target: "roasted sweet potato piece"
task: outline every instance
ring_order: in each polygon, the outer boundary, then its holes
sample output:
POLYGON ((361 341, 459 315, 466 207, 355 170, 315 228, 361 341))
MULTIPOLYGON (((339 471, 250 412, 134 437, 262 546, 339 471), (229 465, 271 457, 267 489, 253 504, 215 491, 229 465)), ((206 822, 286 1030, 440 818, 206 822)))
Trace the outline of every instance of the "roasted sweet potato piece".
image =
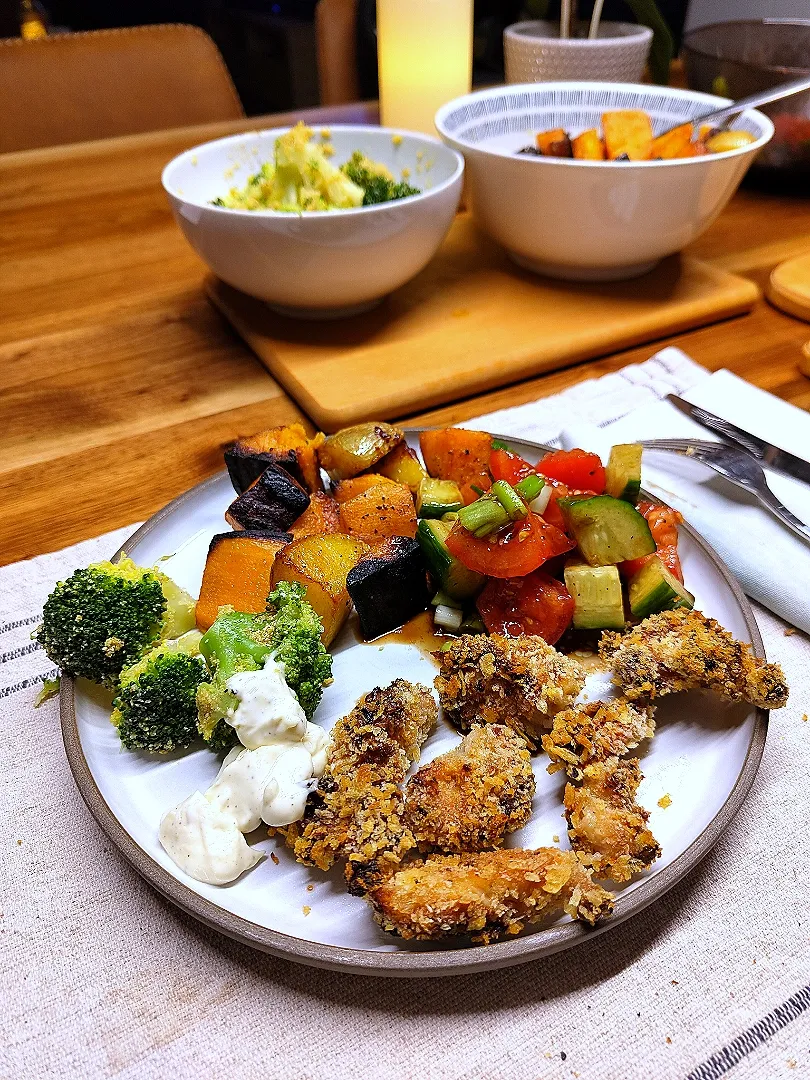
POLYGON ((347 588, 358 614, 363 637, 368 641, 401 626, 415 615, 427 608, 430 599, 427 584, 426 567, 419 543, 415 540, 402 536, 395 536, 388 539, 380 546, 359 560, 347 577, 347 588))
POLYGON ((543 156, 561 157, 568 158, 572 157, 572 146, 568 135, 563 129, 560 128, 538 133, 536 137, 536 145, 543 156))
POLYGON ((360 476, 350 478, 339 482, 334 489, 334 496, 337 502, 341 504, 361 494, 370 488, 383 484, 391 484, 395 482, 377 473, 367 473, 360 476))
POLYGON ((589 129, 576 136, 571 142, 572 152, 574 159, 589 160, 605 160, 605 147, 597 129, 589 129))
POLYGON ((648 114, 642 110, 616 110, 602 114, 602 121, 607 158, 612 161, 624 155, 631 161, 650 160, 653 138, 651 122, 648 114))
POLYGON ((415 537, 417 522, 414 500, 409 490, 402 485, 386 482, 374 486, 340 506, 340 516, 341 526, 344 531, 371 544, 390 536, 404 536, 415 537))
POLYGON ((196 618, 198 629, 206 631, 215 620, 220 607, 229 605, 241 612, 260 612, 265 610, 267 596, 271 588, 271 578, 275 557, 291 540, 289 534, 245 530, 214 535, 210 544, 198 601, 196 607, 196 618))
POLYGON ((455 481, 460 487, 466 505, 478 497, 471 484, 488 491, 492 482, 489 470, 492 442, 492 437, 488 433, 458 428, 448 428, 425 431, 420 434, 420 445, 426 468, 432 477, 455 481))
POLYGON ((651 158, 665 160, 692 156, 691 146, 693 131, 692 123, 686 123, 666 133, 653 139, 650 154, 651 158))
POLYGON ((394 481, 406 485, 415 494, 422 479, 426 476, 426 472, 415 452, 403 441, 375 465, 376 472, 394 481))
POLYGON ((327 437, 318 452, 320 463, 333 481, 342 480, 353 476, 370 469, 403 439, 402 431, 391 425, 381 422, 367 422, 342 429, 327 437))
POLYGON ((300 422, 273 428, 239 439, 225 450, 225 463, 235 490, 241 494, 253 483, 268 465, 276 464, 283 468, 308 491, 318 491, 323 489, 317 457, 317 451, 325 436, 320 432, 311 440, 300 422))
POLYGON ((287 471, 276 464, 268 465, 254 483, 233 501, 224 516, 234 529, 242 529, 285 532, 306 510, 310 502, 310 495, 287 471))
POLYGON ((295 540, 314 535, 323 535, 340 531, 339 510, 338 505, 335 499, 323 492, 316 492, 311 496, 309 506, 299 518, 291 525, 289 530, 295 540))
POLYGON ((359 539, 339 533, 332 533, 327 535, 306 537, 288 544, 279 554, 272 568, 271 589, 280 581, 298 581, 306 587, 308 600, 322 620, 324 628, 322 639, 325 646, 329 645, 340 629, 348 615, 351 605, 346 585, 347 575, 363 554, 368 553, 369 547, 359 539))

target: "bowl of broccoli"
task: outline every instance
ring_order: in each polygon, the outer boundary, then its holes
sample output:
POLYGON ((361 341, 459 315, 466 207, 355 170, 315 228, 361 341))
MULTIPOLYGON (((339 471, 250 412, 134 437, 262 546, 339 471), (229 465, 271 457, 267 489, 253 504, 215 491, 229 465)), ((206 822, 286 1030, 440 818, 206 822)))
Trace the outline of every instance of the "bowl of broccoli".
POLYGON ((292 128, 247 133, 210 142, 181 154, 166 166, 162 180, 176 219, 187 240, 214 273, 225 282, 289 315, 313 318, 342 317, 366 310, 419 273, 434 255, 452 223, 461 194, 464 164, 461 154, 426 135, 368 126, 342 125, 316 131, 299 124, 292 128))

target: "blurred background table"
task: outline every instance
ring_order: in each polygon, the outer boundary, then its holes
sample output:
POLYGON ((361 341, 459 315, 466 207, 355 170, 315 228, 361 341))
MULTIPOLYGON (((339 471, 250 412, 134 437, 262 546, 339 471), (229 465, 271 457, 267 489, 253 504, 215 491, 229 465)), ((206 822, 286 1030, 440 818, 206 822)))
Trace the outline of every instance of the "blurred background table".
MULTIPOLYGON (((289 122, 291 114, 282 114, 0 156, 0 446, 0 564, 30 557, 144 518, 185 489, 221 468, 221 446, 233 437, 301 417, 301 412, 207 302, 202 289, 205 269, 176 228, 159 181, 162 168, 176 154, 203 141, 232 133, 289 122)), ((803 408, 810 408, 810 382, 797 367, 810 328, 761 302, 750 315, 667 339, 661 344, 677 344, 708 369, 725 367, 803 408)), ((810 204, 805 200, 743 190, 689 253, 764 284, 770 269, 781 260, 810 250, 810 204)), ((649 345, 564 369, 409 419, 421 422, 451 422, 542 397, 574 383, 646 358, 657 348, 649 345)), ((316 124, 378 122, 374 104, 319 108, 294 114, 316 124)))

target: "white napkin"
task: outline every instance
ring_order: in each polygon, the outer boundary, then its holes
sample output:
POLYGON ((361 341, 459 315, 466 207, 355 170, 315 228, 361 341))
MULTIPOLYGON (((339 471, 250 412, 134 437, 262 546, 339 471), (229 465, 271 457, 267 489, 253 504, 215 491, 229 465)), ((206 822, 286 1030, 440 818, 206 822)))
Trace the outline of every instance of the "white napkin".
MULTIPOLYGON (((710 440, 717 438, 661 398, 670 391, 797 455, 806 457, 810 449, 810 416, 724 370, 710 375, 679 350, 669 347, 645 363, 574 387, 560 395, 466 422, 465 426, 482 426, 482 418, 490 430, 596 451, 605 457, 612 444, 653 438, 688 437, 710 440)), ((793 625, 810 634, 810 546, 793 535, 751 497, 699 463, 671 454, 644 452, 643 486, 677 509, 719 553, 749 595, 793 625)), ((768 482, 777 497, 804 522, 810 522, 810 486, 768 470, 768 482)))

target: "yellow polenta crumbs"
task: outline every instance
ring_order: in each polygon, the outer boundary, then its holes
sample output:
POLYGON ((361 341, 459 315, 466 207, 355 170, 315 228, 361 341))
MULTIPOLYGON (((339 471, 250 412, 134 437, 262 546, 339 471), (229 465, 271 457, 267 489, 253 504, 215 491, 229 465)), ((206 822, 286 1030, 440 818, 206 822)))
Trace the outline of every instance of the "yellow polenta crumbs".
POLYGON ((671 798, 669 794, 665 794, 663 797, 658 800, 658 806, 664 809, 669 807, 672 802, 671 798))

